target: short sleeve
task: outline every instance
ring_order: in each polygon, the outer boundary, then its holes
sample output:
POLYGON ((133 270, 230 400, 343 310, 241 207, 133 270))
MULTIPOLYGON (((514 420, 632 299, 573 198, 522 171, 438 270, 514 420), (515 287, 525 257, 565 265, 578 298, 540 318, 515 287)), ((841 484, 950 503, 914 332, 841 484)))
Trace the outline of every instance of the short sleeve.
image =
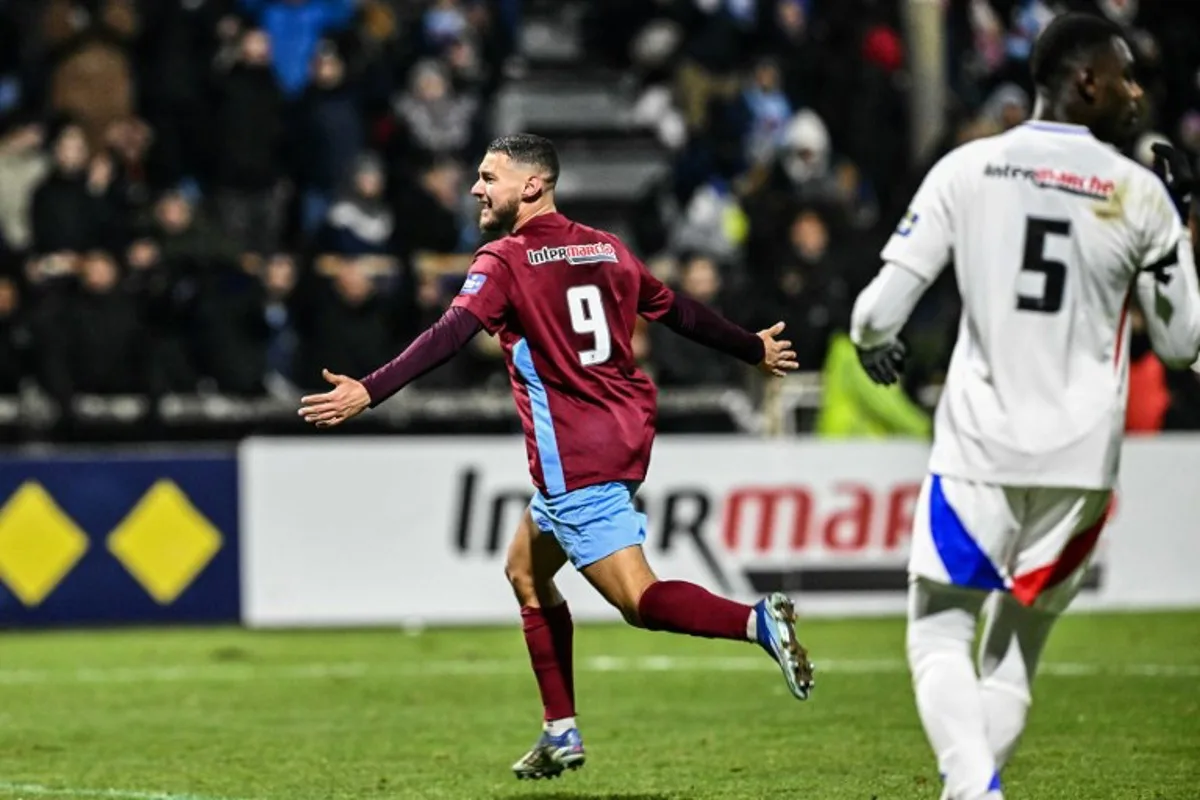
POLYGON ((464 308, 475 316, 489 333, 495 334, 502 328, 510 306, 511 275, 505 263, 492 253, 479 253, 473 261, 459 293, 452 302, 450 306, 464 308))
POLYGON ((899 265, 930 282, 936 279, 949 260, 954 243, 953 185, 957 169, 961 163, 961 157, 955 151, 941 158, 927 174, 898 225, 881 252, 881 260, 899 265))
POLYGON ((674 292, 664 283, 654 276, 641 261, 636 259, 639 270, 639 290, 638 313, 648 320, 654 321, 662 317, 671 307, 674 301, 674 292))

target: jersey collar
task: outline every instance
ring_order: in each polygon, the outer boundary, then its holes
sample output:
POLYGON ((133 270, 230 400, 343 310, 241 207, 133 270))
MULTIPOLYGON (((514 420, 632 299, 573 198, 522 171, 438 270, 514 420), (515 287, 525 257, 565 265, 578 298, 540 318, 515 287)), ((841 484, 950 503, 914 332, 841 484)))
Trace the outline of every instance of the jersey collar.
POLYGON ((1086 126, 1067 123, 1044 120, 1029 120, 1021 124, 1023 127, 1034 130, 1063 134, 1091 136, 1091 132, 1086 126))
POLYGON ((555 211, 538 215, 529 219, 519 228, 514 233, 514 235, 520 235, 542 226, 551 225, 562 225, 566 218, 559 212, 555 211))

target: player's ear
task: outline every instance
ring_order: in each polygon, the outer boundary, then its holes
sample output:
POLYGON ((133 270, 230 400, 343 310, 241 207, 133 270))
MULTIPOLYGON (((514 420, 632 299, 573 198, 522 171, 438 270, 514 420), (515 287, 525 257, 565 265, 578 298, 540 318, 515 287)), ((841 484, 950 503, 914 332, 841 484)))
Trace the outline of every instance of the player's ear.
POLYGON ((1094 69, 1090 66, 1081 66, 1077 71, 1075 81, 1078 93, 1085 103, 1089 105, 1094 105, 1096 101, 1097 95, 1096 74, 1094 69))
POLYGON ((534 175, 526 179, 522 192, 522 199, 528 202, 536 201, 544 191, 544 182, 540 176, 534 175))

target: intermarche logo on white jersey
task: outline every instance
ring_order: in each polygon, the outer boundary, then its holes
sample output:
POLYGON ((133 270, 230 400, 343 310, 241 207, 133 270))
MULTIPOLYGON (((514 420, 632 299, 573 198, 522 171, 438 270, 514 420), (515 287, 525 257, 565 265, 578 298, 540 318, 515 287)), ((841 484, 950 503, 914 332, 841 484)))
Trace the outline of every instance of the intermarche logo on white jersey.
POLYGON ((998 165, 989 163, 985 167, 985 177, 1026 179, 1038 188, 1057 190, 1089 199, 1110 200, 1116 192, 1116 181, 1095 175, 1085 176, 1067 170, 1050 167, 1025 167, 1008 164, 998 165))

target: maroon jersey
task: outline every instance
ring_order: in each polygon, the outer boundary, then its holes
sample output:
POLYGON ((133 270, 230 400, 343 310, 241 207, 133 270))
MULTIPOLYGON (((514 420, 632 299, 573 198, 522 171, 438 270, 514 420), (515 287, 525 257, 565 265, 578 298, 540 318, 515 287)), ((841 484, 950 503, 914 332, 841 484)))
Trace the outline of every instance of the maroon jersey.
POLYGON ((608 481, 643 480, 647 471, 655 428, 657 389, 636 365, 631 338, 638 315, 655 321, 672 307, 673 291, 654 277, 617 237, 550 213, 532 218, 514 233, 479 249, 461 290, 452 304, 472 312, 489 332, 498 335, 506 357, 516 404, 524 429, 530 469, 536 487, 549 496, 608 481))

